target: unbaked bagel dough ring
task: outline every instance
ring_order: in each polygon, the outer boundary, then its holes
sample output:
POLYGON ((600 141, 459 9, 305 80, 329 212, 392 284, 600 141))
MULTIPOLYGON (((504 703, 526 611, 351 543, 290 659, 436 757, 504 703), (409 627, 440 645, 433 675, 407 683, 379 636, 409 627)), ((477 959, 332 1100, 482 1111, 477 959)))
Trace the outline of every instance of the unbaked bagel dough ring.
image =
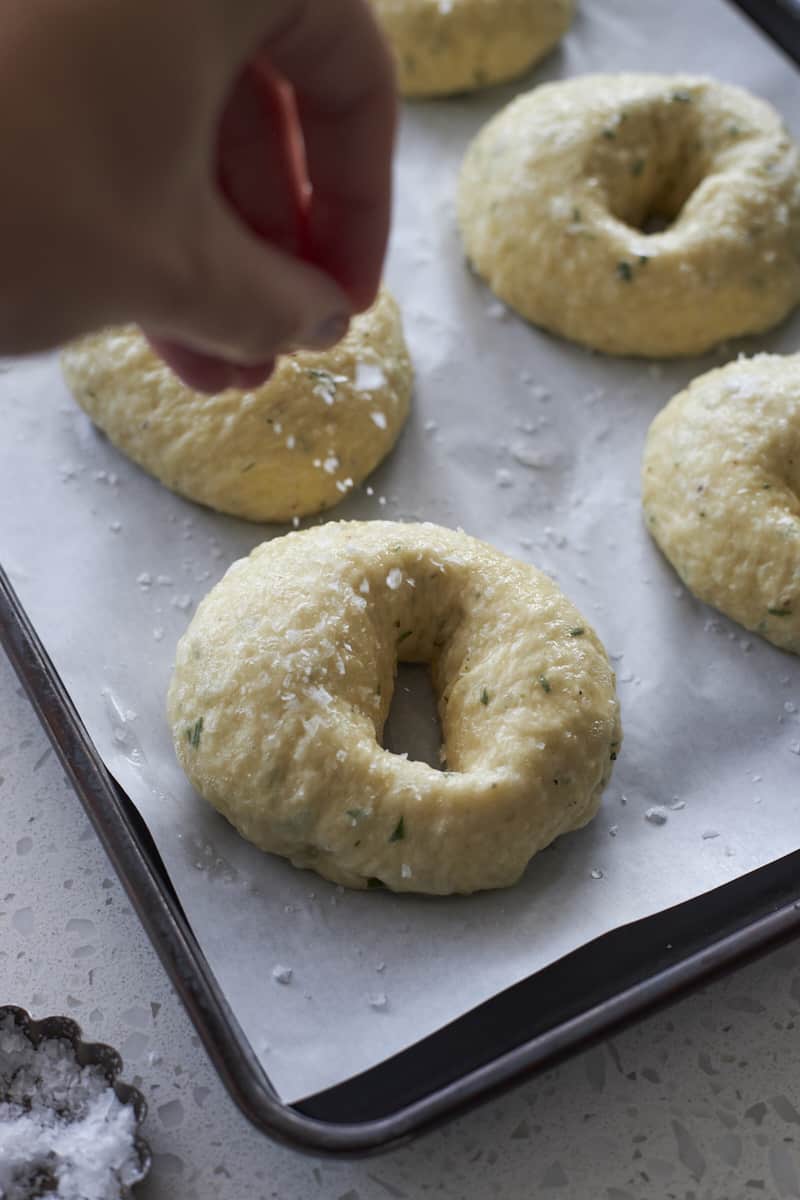
POLYGON ((571 24, 575 0, 373 0, 374 7, 394 52, 400 92, 409 97, 453 94, 472 90, 514 78, 545 56, 557 43, 571 24))
POLYGON ((665 357, 698 354, 726 339, 768 329, 783 319, 800 300, 800 154, 773 107, 740 88, 703 78, 639 74, 585 76, 541 86, 513 101, 477 134, 463 161, 458 198, 459 221, 468 258, 499 298, 538 326, 609 354, 665 357))
POLYGON ((761 354, 747 360, 741 359, 700 376, 666 406, 653 422, 646 441, 642 474, 643 502, 648 529, 692 593, 783 649, 800 654, 800 355, 782 356, 761 354))
POLYGON ((333 507, 373 470, 393 447, 408 414, 413 374, 396 302, 384 289, 371 309, 353 318, 348 334, 338 345, 324 352, 302 352, 281 358, 270 381, 249 393, 229 389, 211 397, 191 391, 156 357, 138 328, 128 327, 107 330, 81 339, 63 350, 62 361, 66 381, 79 404, 119 449, 173 490, 217 510, 261 522, 285 521, 333 507))
POLYGON ((178 758, 194 787, 253 843, 340 884, 360 889, 377 881, 394 890, 443 894, 509 886, 518 880, 531 857, 561 833, 580 827, 594 816, 622 739, 613 673, 599 638, 548 577, 467 535, 432 525, 375 521, 332 523, 270 541, 234 565, 200 605, 179 646, 167 707, 178 758), (398 661, 429 662, 439 706, 447 768, 444 772, 380 748, 398 661))

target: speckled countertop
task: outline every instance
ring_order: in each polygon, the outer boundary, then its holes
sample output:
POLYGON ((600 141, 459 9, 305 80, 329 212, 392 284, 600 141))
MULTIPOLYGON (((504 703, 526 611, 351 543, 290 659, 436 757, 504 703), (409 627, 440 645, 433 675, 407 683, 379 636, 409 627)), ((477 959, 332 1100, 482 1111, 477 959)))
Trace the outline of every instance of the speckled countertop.
POLYGON ((87 1036, 117 1045, 125 1059, 124 1077, 140 1085, 151 1107, 145 1131, 154 1153, 154 1167, 140 1200, 414 1200, 427 1194, 470 1200, 564 1197, 573 1200, 774 1200, 800 1195, 800 944, 782 949, 405 1149, 355 1164, 316 1160, 272 1144, 248 1126, 218 1081, 7 662, 0 651, 0 1003, 18 1003, 39 1016, 61 1011, 79 1020, 87 1036))

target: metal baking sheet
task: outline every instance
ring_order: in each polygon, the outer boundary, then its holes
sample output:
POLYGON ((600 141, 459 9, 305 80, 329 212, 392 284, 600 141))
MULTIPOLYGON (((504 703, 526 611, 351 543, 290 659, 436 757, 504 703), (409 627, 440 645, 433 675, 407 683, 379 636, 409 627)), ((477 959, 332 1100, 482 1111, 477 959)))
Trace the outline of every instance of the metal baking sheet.
MULTIPOLYGON (((508 314, 466 270, 454 222, 454 185, 463 148, 480 125, 518 90, 516 86, 461 100, 405 106, 397 171, 397 207, 388 278, 402 305, 418 378, 413 416, 394 456, 331 517, 426 519, 460 527, 550 571, 603 637, 617 666, 626 741, 598 820, 535 859, 520 886, 506 892, 443 900, 342 891, 249 847, 193 794, 174 761, 162 709, 175 645, 197 602, 234 559, 283 529, 258 527, 210 513, 168 493, 116 453, 69 400, 53 356, 4 364, 0 388, 5 433, 0 448, 0 556, 101 754, 147 822, 199 942, 241 1026, 283 1100, 293 1101, 363 1071, 606 930, 692 897, 799 847, 800 677, 797 662, 699 605, 684 591, 647 537, 639 516, 638 470, 642 439, 653 414, 694 375, 743 351, 797 349, 800 317, 771 335, 684 363, 652 364, 601 358, 544 335, 508 314), (662 825, 646 818, 654 805, 667 815, 662 825), (275 979, 275 968, 292 968, 290 983, 275 979)), ((529 84, 589 71, 634 69, 705 72, 745 85, 772 101, 800 135, 800 81, 789 61, 721 0, 678 0, 669 8, 640 0, 584 0, 573 31, 529 84)), ((417 673, 400 674, 394 747, 430 754, 434 731, 417 673)))

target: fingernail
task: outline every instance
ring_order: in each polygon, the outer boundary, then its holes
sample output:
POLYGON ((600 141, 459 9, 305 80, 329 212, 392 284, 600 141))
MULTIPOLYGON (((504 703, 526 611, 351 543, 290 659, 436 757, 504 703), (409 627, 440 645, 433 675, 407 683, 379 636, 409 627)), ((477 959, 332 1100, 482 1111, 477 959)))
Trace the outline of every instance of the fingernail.
POLYGON ((303 339, 306 346, 312 349, 326 349, 341 341, 348 331, 350 318, 345 314, 335 314, 322 322, 308 332, 303 339))

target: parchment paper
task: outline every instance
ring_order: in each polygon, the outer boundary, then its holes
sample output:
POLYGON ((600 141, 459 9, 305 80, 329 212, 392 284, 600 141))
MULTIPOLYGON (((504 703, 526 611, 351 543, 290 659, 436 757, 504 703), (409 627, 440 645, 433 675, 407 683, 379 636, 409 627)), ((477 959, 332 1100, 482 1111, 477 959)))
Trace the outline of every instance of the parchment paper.
MULTIPOLYGON (((171 495, 114 451, 70 402, 53 356, 9 365, 0 377, 0 551, 3 561, 101 753, 148 823, 205 954, 280 1095, 292 1101, 369 1067, 596 935, 725 882, 800 846, 799 663, 693 601, 651 543, 640 520, 638 473, 643 434, 656 411, 693 376, 745 349, 797 350, 800 316, 773 335, 696 360, 663 365, 605 359, 558 341, 507 315, 464 266, 453 214, 454 182, 467 138, 521 87, 586 71, 634 69, 707 72, 748 86, 774 103, 800 135, 800 77, 786 59, 723 0, 582 0, 581 12, 562 49, 524 83, 467 99, 406 106, 398 161, 396 221, 388 277, 403 306, 418 379, 413 417, 392 459, 333 517, 428 519, 464 529, 550 571, 603 636, 618 669, 625 733, 624 749, 597 821, 536 857, 521 885, 510 891, 446 900, 344 892, 251 848, 192 792, 175 762, 162 710, 174 648, 197 602, 232 560, 279 531, 220 517, 171 495), (663 806, 664 824, 645 817, 652 806, 663 806)), ((401 715, 393 721, 392 746, 421 756, 433 728, 415 673, 400 674, 401 715)))

